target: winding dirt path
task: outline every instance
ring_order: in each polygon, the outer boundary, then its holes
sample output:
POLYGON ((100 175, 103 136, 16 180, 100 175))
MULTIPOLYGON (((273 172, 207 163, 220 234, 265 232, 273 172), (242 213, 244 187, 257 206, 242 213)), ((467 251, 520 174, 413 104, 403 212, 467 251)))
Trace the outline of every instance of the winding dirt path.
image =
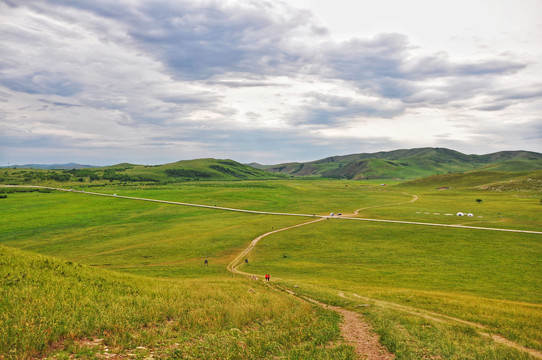
POLYGON ((347 343, 354 347, 356 354, 363 359, 374 360, 388 360, 395 359, 395 355, 390 352, 380 343, 378 335, 376 335, 369 323, 363 320, 363 315, 343 308, 326 304, 305 296, 301 296, 288 289, 277 286, 275 287, 297 297, 317 305, 323 308, 332 310, 338 313, 342 316, 341 330, 341 334, 347 343))
POLYGON ((385 207, 387 206, 400 205, 414 202, 418 200, 420 196, 411 194, 404 192, 401 193, 403 194, 411 196, 412 196, 412 199, 408 201, 394 203, 388 204, 379 205, 364 207, 355 210, 353 214, 358 215, 360 211, 373 208, 385 207))
MULTIPOLYGON (((374 332, 369 323, 363 320, 361 314, 335 306, 325 304, 309 297, 297 295, 291 290, 274 285, 266 284, 272 288, 287 292, 287 293, 324 308, 332 310, 340 314, 342 318, 340 327, 342 336, 347 343, 353 346, 357 355, 362 359, 375 360, 390 360, 395 358, 395 355, 389 352, 379 341, 379 337, 374 332)), ((247 273, 236 268, 243 263, 243 259, 251 252, 260 240, 270 235, 283 231, 315 223, 327 219, 323 217, 316 220, 279 229, 268 232, 259 236, 252 241, 249 246, 238 255, 233 261, 228 264, 227 269, 234 274, 244 275, 250 277, 256 277, 258 274, 247 273)))
POLYGON ((257 244, 260 240, 272 234, 287 230, 294 228, 303 226, 307 225, 324 220, 326 217, 321 217, 316 220, 311 221, 279 229, 268 232, 259 236, 252 241, 249 246, 245 249, 231 262, 227 265, 227 270, 235 274, 239 274, 249 276, 253 276, 258 274, 254 274, 241 271, 236 268, 242 263, 242 259, 246 257, 252 250, 257 244))
MULTIPOLYGON (((382 307, 392 308, 398 310, 414 315, 422 317, 436 322, 445 323, 458 323, 470 326, 476 329, 477 333, 483 336, 491 339, 497 343, 505 345, 526 353, 538 359, 542 359, 542 352, 524 346, 507 339, 500 335, 488 333, 489 329, 485 326, 481 324, 430 311, 407 306, 380 300, 364 297, 354 293, 352 295, 356 298, 373 303, 382 307)), ((348 299, 342 292, 339 292, 338 296, 348 299)))

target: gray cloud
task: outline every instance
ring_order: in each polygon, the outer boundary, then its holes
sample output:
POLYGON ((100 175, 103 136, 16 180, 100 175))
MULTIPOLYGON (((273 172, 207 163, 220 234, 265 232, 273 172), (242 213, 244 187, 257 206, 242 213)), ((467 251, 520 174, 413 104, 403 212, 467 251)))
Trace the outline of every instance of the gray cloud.
POLYGON ((73 96, 82 91, 82 85, 66 77, 62 74, 57 74, 44 71, 39 71, 34 73, 25 75, 18 77, 1 77, 1 83, 8 88, 14 91, 25 92, 31 94, 48 94, 64 96, 73 96))
POLYGON ((304 105, 300 107, 292 114, 292 121, 303 124, 328 125, 334 125, 348 122, 356 118, 370 118, 374 117, 389 118, 404 112, 405 106, 399 102, 393 102, 382 99, 365 99, 363 100, 350 97, 333 95, 318 93, 310 93, 305 94, 306 100, 304 105))
POLYGON ((288 87, 291 85, 276 83, 261 81, 253 81, 249 80, 239 81, 234 81, 222 80, 220 81, 207 81, 206 84, 213 85, 217 85, 234 88, 253 87, 288 87))
POLYGON ((497 96, 499 100, 524 100, 542 98, 542 84, 536 84, 536 86, 532 88, 528 89, 523 88, 519 89, 507 89, 503 91, 499 92, 495 92, 491 93, 497 96))
POLYGON ((513 104, 512 102, 496 102, 490 105, 477 106, 474 109, 482 111, 499 111, 505 109, 513 104))
MULTIPOLYGON (((529 62, 509 53, 485 59, 455 59, 445 51, 421 52, 405 34, 367 34, 345 41, 336 41, 310 12, 291 8, 284 3, 248 0, 230 2, 208 1, 120 1, 5 0, 0 6, 0 30, 2 37, 0 56, 1 125, 11 137, 3 146, 9 149, 16 141, 53 151, 55 143, 70 149, 82 145, 97 149, 112 149, 131 156, 128 146, 152 149, 158 159, 160 143, 167 148, 165 154, 176 148, 183 149, 184 154, 220 154, 216 147, 244 157, 247 151, 267 156, 274 151, 290 157, 321 151, 340 153, 360 148, 401 146, 398 138, 389 138, 380 134, 345 136, 350 126, 386 119, 394 119, 435 108, 447 113, 476 110, 480 113, 500 115, 516 103, 533 104, 542 97, 538 84, 520 85, 509 88, 506 80, 528 69, 529 62), (337 130, 330 139, 311 130, 337 130)), ((458 128, 463 120, 453 118, 458 128)))

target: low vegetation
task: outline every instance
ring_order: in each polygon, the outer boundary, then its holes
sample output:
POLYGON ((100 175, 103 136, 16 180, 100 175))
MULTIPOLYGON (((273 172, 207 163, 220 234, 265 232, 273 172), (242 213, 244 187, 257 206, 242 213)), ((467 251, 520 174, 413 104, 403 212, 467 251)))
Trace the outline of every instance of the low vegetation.
POLYGON ((92 269, 74 262, 60 260, 0 246, 1 259, 0 278, 0 357, 22 359, 37 358, 45 355, 57 358, 66 358, 70 355, 79 358, 94 358, 95 354, 116 355, 121 357, 194 358, 218 358, 261 359, 280 355, 295 358, 301 354, 315 358, 352 358, 352 348, 335 344, 339 335, 337 315, 268 289, 259 283, 227 278, 200 280, 172 281, 125 275, 100 269, 92 269))
MULTIPOLYGON (((70 175, 69 181, 24 177, 31 169, 1 170, 2 182, 67 187, 77 191, 61 192, 40 188, 0 187, 0 195, 6 195, 0 210, 0 358, 91 358, 114 355, 123 358, 227 358, 354 359, 353 348, 340 340, 338 315, 255 281, 229 274, 225 268, 254 238, 266 232, 307 221, 311 218, 239 213, 84 194, 78 190, 243 209, 323 215, 360 213, 357 217, 541 231, 539 171, 509 172, 479 171, 441 175, 405 183, 382 181, 265 179, 261 172, 227 160, 203 161, 205 167, 188 164, 148 167, 121 163, 107 172, 156 179, 152 181, 104 180, 105 169, 86 169, 58 173, 70 175), (189 169, 213 174, 208 179, 168 176, 167 169, 189 169), (475 214, 471 217, 456 217, 458 211, 475 214), (101 178, 89 180, 93 172, 101 178)), ((339 219, 335 218, 264 237, 248 257, 250 265, 240 265, 245 272, 273 275, 271 284, 363 314, 379 335, 382 343, 400 359, 440 358, 453 359, 530 359, 526 348, 542 352, 542 259, 541 235, 339 219), (497 335, 516 345, 504 345, 483 334, 497 335)))
POLYGON ((229 160, 205 159, 182 161, 169 164, 148 166, 129 164, 125 163, 107 167, 99 168, 69 169, 49 169, 7 168, 0 170, 0 183, 19 185, 51 185, 57 183, 65 185, 97 185, 112 184, 163 184, 197 180, 240 180, 263 179, 276 179, 284 176, 274 174, 229 160))

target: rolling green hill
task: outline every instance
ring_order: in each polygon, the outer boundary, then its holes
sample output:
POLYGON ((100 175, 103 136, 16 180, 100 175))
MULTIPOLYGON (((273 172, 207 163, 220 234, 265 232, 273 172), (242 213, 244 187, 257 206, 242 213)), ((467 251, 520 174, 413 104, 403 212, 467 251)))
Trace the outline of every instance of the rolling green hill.
POLYGON ((193 160, 187 160, 161 165, 139 165, 127 163, 123 163, 105 167, 78 169, 65 169, 61 170, 47 169, 15 169, 11 168, 0 171, 0 183, 18 185, 22 184, 29 185, 39 184, 44 185, 74 183, 79 184, 88 183, 101 184, 115 182, 130 183, 137 182, 172 183, 190 180, 256 180, 281 178, 285 175, 272 173, 245 165, 232 160, 212 159, 197 159, 193 160))
MULTIPOLYGON (((465 189, 477 189, 497 191, 525 192, 526 191, 542 192, 542 170, 530 171, 493 171, 492 167, 490 172, 487 168, 461 173, 454 173, 431 176, 402 183, 400 187, 418 187, 440 189, 448 188, 465 189)), ((502 168, 497 166, 498 169, 502 168)))
POLYGON ((280 177, 280 176, 245 165, 232 160, 213 159, 208 158, 206 159, 185 160, 167 164, 150 166, 140 165, 135 165, 125 166, 125 172, 127 176, 148 178, 158 181, 173 181, 185 179, 218 180, 243 180, 270 179, 280 177))
POLYGON ((531 171, 537 169, 542 169, 542 154, 533 152, 521 151, 506 151, 483 155, 467 155, 456 151, 443 148, 417 148, 374 153, 354 154, 342 156, 335 156, 304 163, 287 163, 276 165, 266 165, 250 164, 254 167, 275 173, 286 174, 293 176, 310 176, 330 178, 359 179, 414 179, 438 174, 468 171, 478 169, 485 169, 493 171, 531 171))

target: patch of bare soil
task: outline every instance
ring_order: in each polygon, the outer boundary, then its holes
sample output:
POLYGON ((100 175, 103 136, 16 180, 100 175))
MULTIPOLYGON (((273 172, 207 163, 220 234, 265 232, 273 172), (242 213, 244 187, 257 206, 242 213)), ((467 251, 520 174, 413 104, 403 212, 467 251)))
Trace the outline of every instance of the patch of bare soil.
MULTIPOLYGON (((395 355, 391 353, 380 343, 378 335, 374 332, 370 324, 362 320, 363 315, 335 306, 325 304, 313 299, 303 296, 303 299, 327 309, 340 313, 343 319, 341 326, 341 334, 347 343, 355 347, 355 352, 360 358, 370 360, 388 360, 395 359, 395 355)), ((296 294, 289 290, 283 289, 294 296, 296 294)))
POLYGON ((393 359, 396 357, 391 353, 381 344, 380 344, 378 336, 372 331, 372 327, 366 322, 361 319, 361 315, 355 312, 335 307, 331 308, 339 313, 343 316, 343 322, 341 325, 341 333, 345 340, 355 347, 356 354, 369 360, 393 359))
POLYGON ((497 343, 505 345, 516 349, 520 351, 528 353, 530 355, 535 358, 542 359, 542 352, 532 349, 523 346, 509 340, 499 335, 495 334, 490 334, 483 332, 478 332, 483 336, 488 337, 490 338, 497 343))
MULTIPOLYGON (((482 330, 487 330, 486 326, 480 324, 449 316, 432 312, 426 310, 422 310, 406 306, 379 300, 363 297, 357 294, 353 294, 354 297, 375 303, 383 307, 393 308, 399 310, 415 315, 420 316, 433 321, 444 323, 455 322, 474 327, 480 335, 490 338, 497 343, 508 346, 523 352, 527 353, 535 358, 542 359, 542 352, 534 349, 528 348, 505 338, 502 336, 495 334, 490 334, 482 330)), ((346 298, 343 293, 339 293, 339 296, 346 298)))

